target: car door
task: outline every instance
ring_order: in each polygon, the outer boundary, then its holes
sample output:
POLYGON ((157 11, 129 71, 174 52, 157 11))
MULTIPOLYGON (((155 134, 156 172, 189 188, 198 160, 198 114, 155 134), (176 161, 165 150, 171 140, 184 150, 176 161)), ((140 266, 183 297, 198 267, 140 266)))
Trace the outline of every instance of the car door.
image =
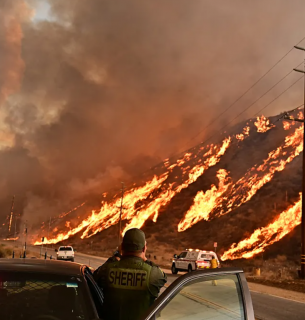
POLYGON ((230 320, 234 319, 241 320, 255 320, 254 315, 251 297, 245 276, 242 270, 228 268, 225 269, 201 270, 186 274, 176 279, 160 297, 159 297, 141 320, 172 320, 177 319, 181 320, 185 319, 190 320, 230 320))
POLYGON ((178 257, 178 259, 176 261, 176 268, 181 269, 183 269, 184 265, 184 260, 187 254, 187 252, 182 252, 178 257))
POLYGON ((104 300, 102 291, 100 289, 95 281, 94 281, 91 270, 87 267, 88 268, 83 269, 84 275, 90 294, 91 299, 95 307, 95 309, 94 311, 98 313, 100 319, 101 317, 102 319, 102 310, 103 300, 104 300))

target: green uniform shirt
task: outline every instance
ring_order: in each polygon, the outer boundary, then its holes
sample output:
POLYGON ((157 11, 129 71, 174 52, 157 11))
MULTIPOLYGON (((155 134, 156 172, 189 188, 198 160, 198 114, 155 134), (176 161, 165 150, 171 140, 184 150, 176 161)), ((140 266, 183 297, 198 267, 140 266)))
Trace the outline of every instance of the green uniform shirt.
POLYGON ((102 289, 104 293, 103 319, 108 320, 138 320, 150 306, 158 296, 160 290, 166 282, 166 275, 162 272, 160 268, 153 263, 149 261, 144 262, 140 257, 126 256, 119 261, 108 261, 94 272, 94 278, 98 284, 102 289))

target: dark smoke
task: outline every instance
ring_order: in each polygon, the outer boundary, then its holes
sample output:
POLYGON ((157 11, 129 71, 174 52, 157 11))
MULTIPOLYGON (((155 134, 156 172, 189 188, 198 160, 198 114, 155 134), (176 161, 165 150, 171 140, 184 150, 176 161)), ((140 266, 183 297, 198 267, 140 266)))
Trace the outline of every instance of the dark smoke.
MULTIPOLYGON (((195 140, 189 140, 254 82, 278 59, 305 35, 303 20, 305 5, 304 0, 234 1, 202 1, 174 0, 170 1, 100 0, 74 1, 49 0, 50 8, 48 19, 43 21, 31 20, 25 2, 21 0, 0 0, 0 115, 3 144, 0 154, 0 203, 3 219, 9 211, 11 195, 16 194, 20 211, 24 210, 25 218, 32 220, 66 211, 81 199, 102 193, 122 180, 127 180, 167 157, 204 139, 209 134, 205 131, 195 140), (14 45, 7 41, 7 34, 12 31, 3 17, 15 21, 21 32, 14 45), (9 79, 13 72, 16 83, 9 79)), ((302 56, 292 52, 278 70, 239 104, 235 110, 222 117, 218 123, 223 125, 255 97, 252 93, 259 94, 301 61, 302 56)), ((293 107, 302 99, 297 86, 294 92, 270 108, 268 112, 276 112, 293 107)), ((28 8, 35 8, 39 0, 28 0, 28 8)), ((213 125, 209 133, 219 129, 219 125, 213 125)), ((281 88, 271 94, 269 100, 283 89, 281 88)), ((253 108, 258 110, 266 101, 253 108)), ((252 110, 243 117, 254 115, 252 110)))

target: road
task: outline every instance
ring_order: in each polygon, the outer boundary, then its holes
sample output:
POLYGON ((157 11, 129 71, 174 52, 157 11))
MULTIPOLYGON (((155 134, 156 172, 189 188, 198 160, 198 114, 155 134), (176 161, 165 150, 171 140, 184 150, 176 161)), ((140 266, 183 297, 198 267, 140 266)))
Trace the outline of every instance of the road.
MULTIPOLYGON (((289 319, 298 320, 304 320, 305 308, 305 303, 298 302, 291 300, 270 295, 251 291, 251 294, 256 318, 262 320, 285 320, 289 319)), ((105 258, 97 257, 84 254, 80 253, 75 253, 75 262, 89 265, 94 268, 96 268, 105 262, 107 260, 105 258)), ((168 284, 172 283, 177 277, 170 274, 170 270, 163 269, 168 275, 168 284)), ((38 247, 31 246, 27 249, 37 252, 40 252, 40 248, 38 247)), ((56 255, 53 249, 49 249, 48 254, 52 254, 55 258, 56 255)))

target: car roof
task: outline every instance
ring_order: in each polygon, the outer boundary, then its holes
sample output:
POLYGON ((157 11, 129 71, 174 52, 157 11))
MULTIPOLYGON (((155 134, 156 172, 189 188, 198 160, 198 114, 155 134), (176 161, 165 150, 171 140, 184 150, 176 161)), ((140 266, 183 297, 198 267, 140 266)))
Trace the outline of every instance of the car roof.
POLYGON ((53 260, 37 259, 31 259, 17 258, 15 259, 0 259, 0 271, 9 271, 26 272, 30 272, 50 274, 81 276, 82 274, 82 270, 85 265, 69 262, 53 260))

